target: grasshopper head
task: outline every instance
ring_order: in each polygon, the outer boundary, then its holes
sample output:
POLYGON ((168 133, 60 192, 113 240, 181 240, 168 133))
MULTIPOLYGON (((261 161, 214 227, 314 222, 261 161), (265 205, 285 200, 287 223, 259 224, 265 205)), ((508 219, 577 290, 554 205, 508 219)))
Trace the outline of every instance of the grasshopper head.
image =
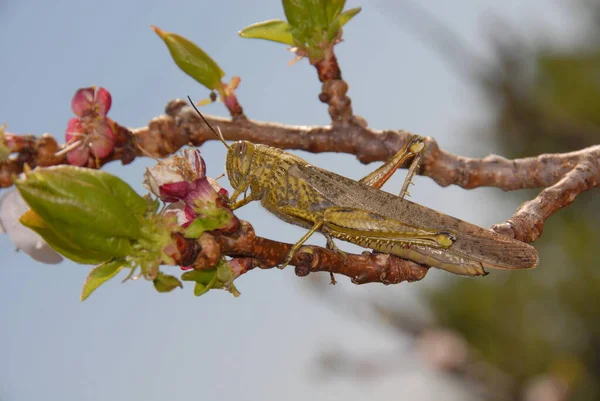
POLYGON ((227 175, 231 184, 234 189, 237 189, 249 175, 252 168, 253 158, 255 151, 255 145, 248 141, 238 141, 233 143, 228 150, 226 158, 226 167, 227 175))

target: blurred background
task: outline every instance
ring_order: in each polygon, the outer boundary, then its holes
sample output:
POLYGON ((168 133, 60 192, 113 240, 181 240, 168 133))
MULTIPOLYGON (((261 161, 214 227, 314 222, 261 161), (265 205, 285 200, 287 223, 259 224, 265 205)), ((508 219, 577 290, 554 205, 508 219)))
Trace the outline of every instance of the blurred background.
MULTIPOLYGON (((296 278, 292 269, 252 272, 236 281, 241 298, 217 290, 195 299, 190 288, 158 295, 149 283, 111 281, 84 303, 78 302, 80 288, 90 268, 67 262, 54 266, 38 264, 14 249, 6 236, 0 236, 0 400, 146 400, 182 399, 391 400, 596 400, 600 398, 600 265, 595 249, 600 233, 600 204, 595 190, 580 195, 573 205, 547 220, 542 238, 535 243, 542 261, 536 270, 520 272, 493 271, 486 278, 466 279, 433 269, 422 282, 385 287, 381 285, 354 286, 343 277, 330 287, 327 274, 296 278)), ((575 150, 598 143, 600 136, 600 6, 599 0, 521 1, 465 0, 461 2, 378 0, 366 2, 348 1, 347 7, 363 6, 363 10, 347 27, 336 51, 356 114, 364 116, 372 128, 400 128, 436 138, 442 148, 464 156, 481 157, 493 152, 511 158, 575 150)), ((0 52, 0 118, 12 133, 51 134, 63 140, 75 89, 94 84, 106 87, 114 95, 110 118, 130 127, 143 126, 173 98, 205 98, 209 92, 179 71, 149 24, 178 33, 197 43, 220 64, 228 76, 242 76, 238 97, 249 118, 293 124, 329 124, 326 107, 317 100, 320 89, 315 70, 304 60, 290 67, 291 53, 273 43, 240 39, 236 31, 254 22, 284 17, 279 1, 171 1, 40 2, 3 0, 0 4, 0 52)), ((440 188, 427 178, 418 177, 411 197, 419 203, 485 227, 508 219, 522 202, 535 196, 538 191, 506 193, 494 188, 440 188)), ((239 216, 252 222, 260 235, 294 243, 304 231, 276 220, 254 204, 241 209, 239 216)), ((363 166, 350 155, 315 155, 297 152, 312 163, 357 179, 378 166, 363 166)), ((125 167, 112 163, 104 169, 123 178, 142 194, 142 171, 154 162, 141 158, 125 167)), ((224 150, 213 141, 201 147, 211 176, 223 173, 224 150)), ((227 115, 222 103, 203 108, 207 114, 227 115)), ((399 173, 386 188, 397 190, 405 174, 399 173)), ((314 236, 313 243, 323 245, 325 240, 314 236)), ((359 250, 340 242, 342 249, 359 250)))

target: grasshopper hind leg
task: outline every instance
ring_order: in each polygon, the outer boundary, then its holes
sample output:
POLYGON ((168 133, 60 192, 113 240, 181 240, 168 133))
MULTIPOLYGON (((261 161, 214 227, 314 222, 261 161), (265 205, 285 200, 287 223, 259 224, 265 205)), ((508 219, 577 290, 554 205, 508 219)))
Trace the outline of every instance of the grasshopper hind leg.
POLYGON ((409 146, 409 150, 411 150, 415 155, 415 156, 408 170, 407 174, 400 192, 400 198, 405 198, 406 196, 410 196, 408 189, 411 184, 413 184, 412 180, 418 169, 420 160, 424 152, 424 144, 423 139, 419 137, 420 141, 418 141, 409 146))
POLYGON ((418 168, 418 165, 424 151, 425 144, 423 138, 419 136, 415 136, 398 152, 391 158, 376 170, 359 180, 362 183, 374 188, 379 189, 384 185, 400 166, 402 166, 406 161, 412 157, 414 158, 409 168, 400 193, 400 197, 410 196, 408 192, 408 188, 418 168))
POLYGON ((348 264, 348 258, 347 254, 338 247, 337 246, 333 240, 333 238, 330 234, 326 233, 323 233, 327 241, 326 246, 327 249, 334 251, 342 256, 343 260, 343 264, 346 265, 348 264))

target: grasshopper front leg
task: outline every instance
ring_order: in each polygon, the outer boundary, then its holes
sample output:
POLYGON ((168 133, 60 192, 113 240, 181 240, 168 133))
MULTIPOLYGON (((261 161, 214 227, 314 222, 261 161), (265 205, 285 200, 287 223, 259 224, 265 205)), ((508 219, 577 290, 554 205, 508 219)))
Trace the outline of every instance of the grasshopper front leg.
MULTIPOLYGON (((324 221, 321 213, 313 212, 303 209, 286 205, 277 207, 278 211, 281 213, 313 224, 312 228, 295 244, 290 251, 284 262, 280 267, 282 269, 286 267, 291 261, 294 255, 315 232, 319 231, 323 227, 324 221)), ((341 254, 344 259, 345 263, 347 263, 347 255, 336 246, 332 239, 332 236, 327 233, 323 233, 327 240, 327 248, 335 251, 341 254)))
POLYGON ((424 142, 423 138, 419 136, 415 136, 398 152, 394 156, 373 172, 358 181, 374 188, 379 189, 384 185, 400 166, 404 164, 409 158, 414 157, 400 192, 400 197, 403 198, 408 195, 408 186, 412 183, 412 179, 418 167, 419 162, 424 150, 424 142))
POLYGON ((236 189, 232 195, 229 200, 229 205, 233 211, 255 200, 260 200, 260 188, 255 181, 248 179, 236 189), (244 198, 238 201, 236 200, 243 192, 244 198), (250 192, 249 196, 247 193, 248 189, 250 192))
POLYGON ((231 210, 235 210, 239 208, 244 206, 252 201, 253 201, 253 199, 249 197, 244 197, 242 200, 234 202, 230 204, 231 210))
POLYGON ((241 194, 246 192, 250 186, 250 180, 246 179, 240 186, 237 187, 229 199, 230 209, 235 210, 247 204, 253 200, 251 198, 244 196, 243 200, 237 201, 237 199, 241 194))
POLYGON ((294 245, 288 254, 283 264, 278 269, 284 269, 291 261, 293 257, 296 253, 313 234, 322 228, 323 224, 325 223, 321 220, 316 222, 311 229, 294 245))

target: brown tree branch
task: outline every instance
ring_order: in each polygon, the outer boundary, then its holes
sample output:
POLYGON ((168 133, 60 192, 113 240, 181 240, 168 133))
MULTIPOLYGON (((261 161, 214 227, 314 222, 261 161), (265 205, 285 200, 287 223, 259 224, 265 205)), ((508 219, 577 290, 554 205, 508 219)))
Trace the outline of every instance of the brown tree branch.
MULTIPOLYGON (((484 186, 493 186, 507 191, 528 188, 545 188, 554 184, 584 159, 596 168, 600 163, 600 144, 574 152, 559 154, 546 154, 535 157, 511 160, 494 155, 479 159, 458 156, 441 149, 433 138, 427 137, 425 154, 421 163, 419 174, 429 177, 443 187, 454 184, 469 189, 484 186)), ((353 154, 363 163, 387 160, 416 135, 404 130, 373 130, 357 124, 330 127, 312 126, 294 126, 243 119, 233 121, 225 118, 205 116, 210 123, 221 128, 226 140, 247 140, 280 148, 305 150, 313 153, 334 152, 353 154)), ((197 147, 209 140, 215 140, 214 135, 184 100, 173 100, 167 104, 166 114, 152 119, 148 126, 131 130, 120 127, 119 134, 127 137, 129 141, 116 149, 112 155, 99 161, 98 167, 111 161, 119 160, 128 164, 133 158, 149 154, 155 157, 164 157, 174 153, 181 147, 189 143, 197 147)), ((12 186, 12 180, 6 170, 23 170, 19 156, 28 155, 27 162, 33 167, 42 164, 42 154, 39 154, 40 143, 49 139, 45 136, 30 141, 13 152, 17 153, 16 159, 0 165, 0 187, 12 186)), ((65 163, 64 159, 60 159, 52 164, 65 163)))
POLYGON ((347 125, 351 123, 353 119, 353 114, 351 104, 351 99, 346 95, 348 90, 348 85, 342 78, 341 70, 334 52, 333 44, 331 47, 325 50, 323 58, 314 62, 314 65, 317 71, 319 79, 322 83, 322 91, 319 95, 320 101, 329 105, 328 110, 332 120, 332 125, 347 125))
POLYGON ((534 199, 523 204, 515 213, 512 218, 503 223, 495 225, 491 229, 501 234, 516 238, 525 242, 532 242, 542 236, 544 221, 561 208, 566 207, 574 201, 577 195, 600 184, 600 169, 598 157, 594 158, 593 154, 590 154, 579 163, 557 183, 545 189, 534 199))
MULTIPOLYGON (((535 157, 511 160, 494 155, 480 159, 458 156, 440 149, 434 138, 426 138, 427 147, 422 162, 419 173, 430 177, 441 186, 454 184, 469 189, 481 186, 493 186, 506 190, 529 188, 546 188, 535 201, 525 204, 507 223, 494 226, 493 230, 527 242, 537 239, 540 235, 543 221, 558 209, 567 205, 581 192, 600 185, 600 145, 573 152, 561 154, 546 154, 535 157)), ((387 160, 413 138, 414 134, 401 130, 376 131, 354 122, 347 125, 336 124, 331 127, 292 126, 274 123, 258 122, 244 118, 233 120, 208 116, 208 121, 221 129, 225 138, 229 140, 247 140, 284 149, 301 149, 315 153, 326 152, 341 152, 353 154, 363 163, 387 160)), ((165 115, 152 119, 148 126, 132 130, 119 126, 117 133, 118 142, 113 154, 103 160, 90 160, 88 167, 96 168, 113 160, 121 160, 125 165, 137 157, 149 154, 155 157, 164 157, 174 153, 182 146, 189 143, 199 146, 208 140, 216 139, 214 135, 194 111, 184 100, 175 100, 168 103, 165 115)), ((7 162, 0 164, 0 187, 12 186, 12 176, 22 172, 25 162, 32 167, 65 163, 65 159, 52 156, 59 147, 55 140, 47 135, 38 138, 12 135, 7 141, 14 156, 7 162)))
MULTIPOLYGON (((292 259, 290 265, 296 266, 295 271, 298 276, 305 276, 310 273, 324 271, 349 277, 354 284, 362 284, 376 282, 386 284, 395 284, 405 281, 411 282, 421 280, 427 273, 428 267, 390 255, 365 252, 361 255, 347 254, 347 260, 338 252, 315 246, 303 246, 292 259)), ((213 266, 221 255, 236 257, 253 258, 255 262, 254 266, 267 269, 282 265, 293 245, 256 236, 253 227, 247 221, 241 221, 240 230, 233 234, 223 233, 205 233, 196 241, 189 241, 188 249, 192 249, 197 252, 194 256, 196 262, 192 265, 197 269, 209 268, 213 266)))
POLYGON ((236 94, 232 94, 225 97, 223 101, 231 116, 233 120, 240 119, 245 119, 247 118, 244 113, 243 109, 238 100, 236 94))

